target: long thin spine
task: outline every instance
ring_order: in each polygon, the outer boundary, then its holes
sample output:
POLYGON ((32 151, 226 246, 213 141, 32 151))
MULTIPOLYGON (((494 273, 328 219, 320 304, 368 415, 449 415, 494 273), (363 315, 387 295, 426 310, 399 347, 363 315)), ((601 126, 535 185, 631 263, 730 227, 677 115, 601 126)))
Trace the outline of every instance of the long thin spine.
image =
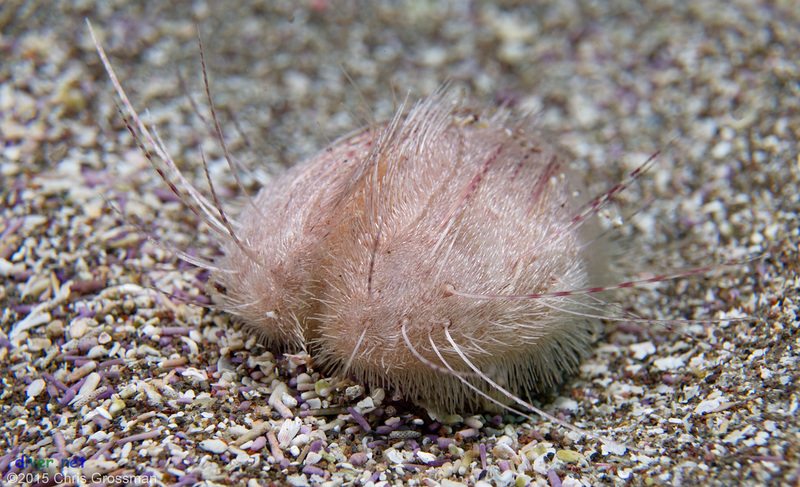
MULTIPOLYGON (((211 95, 201 38, 198 25, 197 32, 198 42, 200 50, 200 56, 205 89, 212 117, 213 124, 217 135, 217 139, 223 152, 225 158, 240 190, 245 196, 250 204, 259 214, 263 218, 265 218, 260 209, 254 202, 242 183, 237 172, 234 164, 232 160, 221 130, 211 95)), ((239 245, 237 240, 237 244, 244 250, 240 243, 239 245)))
MULTIPOLYGON (((157 133, 154 139, 134 108, 123 88, 104 50, 99 42, 89 21, 85 19, 97 51, 111 81, 138 129, 153 148, 158 156, 179 179, 183 187, 197 204, 200 208, 207 207, 213 207, 210 202, 200 194, 176 166, 160 141, 157 133)), ((149 152, 145 150, 145 154, 151 164, 159 174, 168 184, 173 192, 194 212, 198 214, 194 206, 188 203, 174 185, 169 182, 164 173, 155 163, 149 152)), ((224 234, 224 225, 215 218, 207 213, 208 217, 201 217, 209 226, 224 234)), ((130 131, 132 128, 126 123, 130 131)), ((144 146, 140 143, 137 141, 142 148, 144 146)))
POLYGON ((519 295, 479 294, 453 290, 453 294, 464 297, 478 299, 501 300, 539 299, 597 293, 608 291, 635 287, 707 273, 714 270, 727 267, 738 266, 759 259, 760 255, 749 259, 727 262, 717 265, 691 269, 686 271, 638 280, 629 281, 614 285, 584 288, 575 290, 519 295))

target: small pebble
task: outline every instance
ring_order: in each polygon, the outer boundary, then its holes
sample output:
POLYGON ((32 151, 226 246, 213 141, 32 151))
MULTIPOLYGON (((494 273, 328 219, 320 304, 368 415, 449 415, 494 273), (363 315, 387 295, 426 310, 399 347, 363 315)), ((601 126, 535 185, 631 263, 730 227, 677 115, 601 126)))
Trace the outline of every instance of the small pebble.
POLYGON ((45 388, 46 384, 43 379, 36 379, 29 384, 26 389, 26 394, 28 398, 34 398, 40 394, 45 388))
POLYGON ((219 454, 223 453, 228 449, 227 445, 224 441, 217 439, 207 439, 209 440, 204 440, 199 443, 199 446, 203 449, 212 453, 219 454))

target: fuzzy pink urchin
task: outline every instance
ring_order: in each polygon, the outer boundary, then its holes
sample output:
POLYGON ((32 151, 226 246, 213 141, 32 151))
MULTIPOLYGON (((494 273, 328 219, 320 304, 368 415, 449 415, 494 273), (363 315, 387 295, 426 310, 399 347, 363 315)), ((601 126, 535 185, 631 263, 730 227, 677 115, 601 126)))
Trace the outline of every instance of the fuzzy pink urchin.
POLYGON ((238 219, 238 235, 250 251, 229 240, 214 280, 224 288, 223 305, 273 345, 307 346, 321 365, 338 374, 352 374, 365 383, 389 387, 405 397, 435 410, 452 411, 489 406, 503 396, 480 373, 519 396, 559 381, 562 371, 573 369, 589 346, 595 326, 577 312, 581 296, 550 296, 586 286, 589 281, 583 224, 574 224, 574 189, 562 168, 562 160, 527 123, 510 123, 504 111, 484 119, 455 99, 436 93, 416 106, 407 116, 399 115, 391 122, 344 138, 306 162, 289 170, 262 189, 238 219))
MULTIPOLYGON (((375 123, 338 141, 308 161, 293 168, 264 186, 235 220, 223 211, 212 184, 210 200, 182 175, 159 140, 153 137, 129 102, 96 38, 97 49, 115 86, 143 138, 181 184, 175 186, 146 149, 142 149, 177 196, 220 237, 225 255, 213 263, 175 250, 182 259, 211 271, 220 304, 275 349, 309 349, 323 367, 338 374, 351 374, 368 384, 388 387, 415 402, 440 412, 490 407, 513 400, 533 410, 521 397, 558 381, 562 373, 575 367, 588 350, 595 331, 596 299, 587 294, 607 288, 586 289, 597 259, 587 252, 586 223, 625 183, 580 208, 575 205, 576 190, 560 157, 527 122, 513 122, 504 110, 486 117, 440 91, 383 125, 375 123)), ((214 116, 216 133, 229 164, 234 167, 214 116)))

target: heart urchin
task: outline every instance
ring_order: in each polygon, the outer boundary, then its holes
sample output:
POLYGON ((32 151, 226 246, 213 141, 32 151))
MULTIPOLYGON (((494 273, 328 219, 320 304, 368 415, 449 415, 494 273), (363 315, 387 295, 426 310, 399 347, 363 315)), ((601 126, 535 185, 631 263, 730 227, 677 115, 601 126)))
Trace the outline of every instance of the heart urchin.
POLYGON ((236 239, 226 238, 225 257, 212 267, 215 282, 224 289, 223 306, 274 344, 307 347, 322 366, 340 375, 352 374, 364 383, 390 387, 402 396, 436 410, 454 411, 484 407, 501 398, 499 385, 518 398, 552 384, 577 365, 592 341, 594 321, 581 316, 586 297, 570 293, 589 284, 590 254, 586 250, 585 217, 576 219, 575 189, 559 155, 525 122, 512 122, 503 111, 485 118, 456 99, 436 93, 413 108, 409 114, 344 138, 263 188, 237 219, 236 239))

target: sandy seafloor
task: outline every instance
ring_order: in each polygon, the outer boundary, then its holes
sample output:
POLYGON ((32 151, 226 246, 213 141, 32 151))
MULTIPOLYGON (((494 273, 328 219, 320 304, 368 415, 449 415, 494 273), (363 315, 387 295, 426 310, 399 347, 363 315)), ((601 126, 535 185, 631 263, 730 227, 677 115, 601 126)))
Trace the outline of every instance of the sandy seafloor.
MULTIPOLYGON (((6 0, 0 6, 0 405, 0 482, 34 484, 149 481, 151 485, 797 485, 800 480, 798 267, 800 159, 800 9, 796 2, 551 1, 529 7, 514 3, 424 2, 119 2, 6 0), (184 304, 149 289, 149 284, 181 296, 204 294, 204 274, 148 242, 107 205, 107 199, 163 243, 204 256, 217 256, 213 237, 169 192, 131 139, 113 104, 116 97, 91 43, 83 17, 93 22, 135 106, 148 112, 177 163, 201 186, 204 180, 197 148, 202 145, 224 201, 242 201, 214 140, 193 111, 175 73, 179 67, 204 114, 195 24, 201 28, 214 98, 230 148, 260 178, 313 154, 330 140, 356 127, 368 107, 379 118, 390 117, 398 100, 420 98, 447 81, 473 99, 531 113, 591 182, 602 189, 660 149, 656 166, 612 208, 633 222, 619 230, 616 282, 759 255, 758 261, 607 297, 631 313, 654 319, 696 320, 673 324, 611 323, 580 370, 537 404, 577 426, 633 447, 623 454, 544 420, 469 414, 436 423, 422 409, 386 400, 367 413, 364 391, 344 380, 322 377, 300 357, 274 356, 232 325, 227 315, 184 304), (20 458, 84 460, 81 467, 62 469, 17 465, 20 458), (268 399, 283 383, 289 407, 270 407, 268 399), (308 406, 339 407, 339 414, 309 414, 308 406), (347 407, 363 411, 369 433, 347 407), (702 322, 721 317, 750 317, 742 321, 702 322)), ((259 186, 246 176, 251 193, 259 186)))

